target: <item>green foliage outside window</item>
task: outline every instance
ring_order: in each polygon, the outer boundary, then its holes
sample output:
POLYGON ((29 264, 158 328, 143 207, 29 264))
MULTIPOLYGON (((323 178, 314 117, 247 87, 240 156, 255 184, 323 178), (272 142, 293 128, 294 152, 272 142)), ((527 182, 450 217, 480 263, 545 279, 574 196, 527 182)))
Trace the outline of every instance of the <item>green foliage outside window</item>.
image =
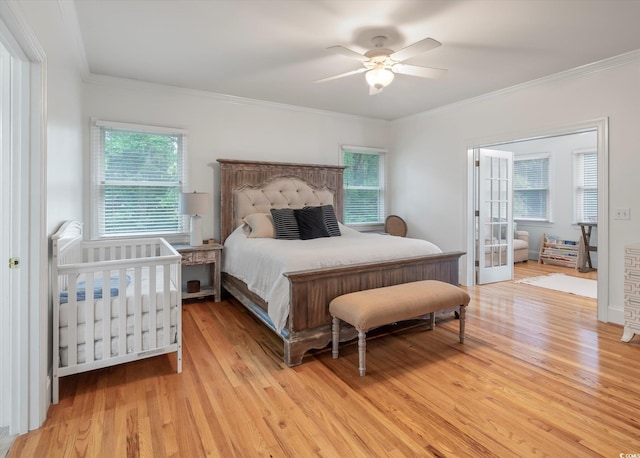
POLYGON ((343 155, 343 165, 347 166, 344 172, 344 224, 373 223, 380 223, 384 216, 384 195, 383 166, 382 155, 378 153, 368 153, 349 151, 344 150, 343 155))
POLYGON ((180 177, 181 135, 154 134, 104 129, 104 193, 103 234, 108 235, 131 233, 169 233, 180 231, 180 216, 178 212, 179 193, 181 188, 180 177))

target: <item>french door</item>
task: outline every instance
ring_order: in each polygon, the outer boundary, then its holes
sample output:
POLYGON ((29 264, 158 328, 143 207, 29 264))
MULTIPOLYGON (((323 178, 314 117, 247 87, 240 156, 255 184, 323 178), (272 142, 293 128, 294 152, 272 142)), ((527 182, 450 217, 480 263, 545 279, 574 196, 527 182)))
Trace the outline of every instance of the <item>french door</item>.
POLYGON ((513 153, 482 148, 477 148, 474 152, 476 159, 477 194, 476 203, 476 249, 477 283, 482 284, 511 280, 513 276, 513 226, 512 199, 513 153))

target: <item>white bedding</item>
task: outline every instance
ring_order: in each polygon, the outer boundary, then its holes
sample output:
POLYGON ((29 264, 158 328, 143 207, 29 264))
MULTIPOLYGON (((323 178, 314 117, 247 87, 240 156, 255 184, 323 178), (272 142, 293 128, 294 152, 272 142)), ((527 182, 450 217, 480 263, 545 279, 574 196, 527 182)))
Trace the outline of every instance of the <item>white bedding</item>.
POLYGON ((245 282, 250 290, 258 295, 268 303, 268 315, 279 333, 285 326, 289 310, 289 283, 284 273, 310 269, 398 259, 438 253, 443 252, 440 248, 428 241, 377 234, 359 232, 340 224, 342 236, 307 240, 283 240, 268 238, 248 238, 240 225, 226 240, 224 246, 223 271, 245 282))

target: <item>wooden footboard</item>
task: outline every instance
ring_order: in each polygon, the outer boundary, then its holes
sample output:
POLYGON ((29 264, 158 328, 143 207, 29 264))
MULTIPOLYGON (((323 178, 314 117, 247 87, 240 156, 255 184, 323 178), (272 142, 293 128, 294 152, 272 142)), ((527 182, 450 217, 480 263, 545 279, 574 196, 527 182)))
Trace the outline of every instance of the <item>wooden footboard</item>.
MULTIPOLYGON (((336 268, 327 268, 285 273, 290 282, 290 311, 286 328, 279 334, 284 342, 284 362, 289 366, 301 364, 304 354, 311 349, 324 348, 331 340, 331 319, 328 309, 329 302, 335 297, 351 292, 415 281, 431 279, 458 285, 458 259, 465 253, 458 251, 384 262, 368 263, 336 268)), ((267 314, 267 304, 255 294, 249 291, 244 283, 230 275, 224 275, 223 287, 273 330, 275 329, 267 314)), ((341 334, 341 340, 348 340, 355 337, 353 330, 345 327, 341 334)))

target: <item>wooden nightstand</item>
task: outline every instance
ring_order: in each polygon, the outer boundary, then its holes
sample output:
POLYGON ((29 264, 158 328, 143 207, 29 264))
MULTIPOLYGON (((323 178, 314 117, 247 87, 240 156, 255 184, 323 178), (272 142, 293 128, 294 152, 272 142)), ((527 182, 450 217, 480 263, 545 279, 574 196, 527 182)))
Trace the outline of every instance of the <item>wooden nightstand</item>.
POLYGON ((182 266, 203 265, 208 265, 209 271, 209 285, 202 285, 199 292, 189 293, 184 290, 182 296, 183 299, 189 299, 213 296, 215 302, 221 301, 221 258, 223 245, 217 244, 209 244, 195 247, 188 245, 175 245, 174 247, 182 256, 182 266))

